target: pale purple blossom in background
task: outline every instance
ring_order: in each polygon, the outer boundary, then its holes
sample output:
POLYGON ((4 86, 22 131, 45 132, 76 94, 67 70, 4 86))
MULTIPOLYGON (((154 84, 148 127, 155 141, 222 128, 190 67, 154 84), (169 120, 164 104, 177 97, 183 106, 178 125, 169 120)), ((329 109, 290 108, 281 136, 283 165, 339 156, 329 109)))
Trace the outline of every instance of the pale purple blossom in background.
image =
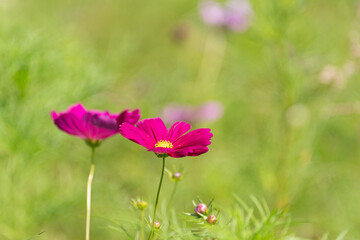
POLYGON ((251 6, 249 2, 244 0, 231 0, 226 3, 225 8, 225 24, 229 29, 238 32, 246 31, 249 26, 253 13, 252 7, 251 6))
POLYGON ((193 123, 206 122, 210 122, 215 121, 222 117, 224 113, 224 107, 220 102, 216 101, 211 101, 199 106, 179 105, 170 105, 164 108, 162 114, 163 118, 166 123, 171 124, 178 121, 183 121, 193 123))
POLYGON ((203 21, 207 24, 213 26, 222 26, 224 23, 224 19, 225 19, 223 7, 218 2, 212 1, 205 1, 200 3, 199 10, 203 21))
POLYGON ((252 20, 253 16, 253 10, 251 5, 248 1, 244 0, 229 0, 223 5, 216 1, 204 1, 200 3, 199 8, 200 15, 203 21, 208 25, 216 27, 220 27, 236 32, 242 32, 248 29, 252 20))

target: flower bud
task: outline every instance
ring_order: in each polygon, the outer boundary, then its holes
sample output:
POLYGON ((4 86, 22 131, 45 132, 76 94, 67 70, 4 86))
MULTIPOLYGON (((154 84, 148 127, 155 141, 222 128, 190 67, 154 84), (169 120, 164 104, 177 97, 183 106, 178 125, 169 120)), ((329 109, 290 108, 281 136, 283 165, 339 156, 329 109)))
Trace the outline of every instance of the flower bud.
POLYGON ((209 215, 206 219, 207 222, 211 224, 215 224, 217 220, 215 215, 209 215))
POLYGON ((139 198, 136 200, 133 199, 132 202, 133 205, 136 209, 143 210, 147 207, 148 203, 146 201, 142 200, 140 200, 139 198))
POLYGON ((148 204, 146 201, 142 200, 138 201, 137 200, 137 205, 138 209, 142 210, 146 208, 148 204))
POLYGON ((207 212, 207 208, 206 204, 202 203, 201 203, 197 205, 195 209, 195 213, 198 214, 206 214, 207 212))
POLYGON ((172 178, 171 176, 172 180, 174 180, 175 182, 180 181, 181 181, 182 177, 182 174, 179 172, 175 172, 172 174, 172 178))
POLYGON ((159 229, 160 227, 160 223, 157 221, 155 221, 154 225, 154 229, 159 229))

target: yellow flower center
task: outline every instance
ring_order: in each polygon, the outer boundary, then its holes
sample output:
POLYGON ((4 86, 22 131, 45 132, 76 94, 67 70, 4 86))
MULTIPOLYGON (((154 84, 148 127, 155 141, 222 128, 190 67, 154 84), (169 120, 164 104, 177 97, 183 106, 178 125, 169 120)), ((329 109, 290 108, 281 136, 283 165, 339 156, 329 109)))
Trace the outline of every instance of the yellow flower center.
POLYGON ((159 147, 162 148, 168 148, 172 149, 173 147, 172 143, 166 140, 161 140, 159 141, 155 144, 155 148, 159 147))

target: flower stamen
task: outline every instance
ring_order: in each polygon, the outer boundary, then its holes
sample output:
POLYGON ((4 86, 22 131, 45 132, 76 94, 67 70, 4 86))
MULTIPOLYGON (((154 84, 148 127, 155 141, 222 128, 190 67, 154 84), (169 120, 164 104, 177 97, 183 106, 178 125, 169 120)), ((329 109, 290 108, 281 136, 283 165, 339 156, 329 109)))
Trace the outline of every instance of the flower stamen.
POLYGON ((157 147, 164 148, 168 148, 172 149, 173 148, 173 144, 169 141, 165 140, 161 140, 159 141, 155 144, 155 148, 159 148, 157 147))

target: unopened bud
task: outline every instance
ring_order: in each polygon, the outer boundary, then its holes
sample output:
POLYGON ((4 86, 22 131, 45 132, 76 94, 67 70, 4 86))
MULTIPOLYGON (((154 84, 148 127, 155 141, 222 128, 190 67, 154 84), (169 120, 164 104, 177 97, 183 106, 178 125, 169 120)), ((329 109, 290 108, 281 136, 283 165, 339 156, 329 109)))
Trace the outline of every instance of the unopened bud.
POLYGON ((175 172, 174 174, 173 172, 172 178, 171 176, 172 180, 177 181, 181 181, 182 177, 182 174, 179 172, 175 172))
POLYGON ((195 209, 195 213, 197 214, 201 213, 199 214, 206 214, 207 212, 207 208, 206 204, 202 203, 201 203, 197 205, 195 209))
POLYGON ((160 227, 160 222, 156 221, 155 221, 154 225, 154 229, 159 229, 160 227))
POLYGON ((132 202, 133 205, 136 209, 143 210, 147 207, 148 203, 146 201, 138 199, 136 200, 133 199, 132 202))
POLYGON ((217 220, 215 215, 209 215, 206 220, 207 222, 211 224, 215 224, 217 220))

